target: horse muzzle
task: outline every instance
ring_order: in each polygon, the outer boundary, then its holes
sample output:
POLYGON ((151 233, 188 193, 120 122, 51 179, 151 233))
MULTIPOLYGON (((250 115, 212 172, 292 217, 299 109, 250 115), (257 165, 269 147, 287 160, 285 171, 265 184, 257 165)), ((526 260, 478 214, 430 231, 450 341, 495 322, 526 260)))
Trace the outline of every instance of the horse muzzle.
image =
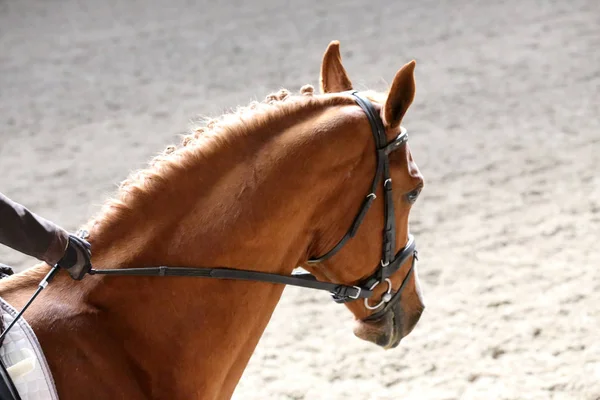
POLYGON ((369 318, 358 320, 354 329, 354 334, 361 339, 372 342, 385 349, 389 349, 397 347, 402 339, 412 332, 419 320, 425 308, 418 279, 415 275, 415 285, 417 289, 414 293, 414 297, 406 305, 399 299, 388 305, 383 313, 375 318, 369 318))

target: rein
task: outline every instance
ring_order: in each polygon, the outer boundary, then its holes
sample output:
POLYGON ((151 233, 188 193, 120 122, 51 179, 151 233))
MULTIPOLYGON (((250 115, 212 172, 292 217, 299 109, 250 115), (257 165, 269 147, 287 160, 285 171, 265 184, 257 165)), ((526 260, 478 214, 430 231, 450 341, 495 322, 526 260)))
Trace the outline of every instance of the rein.
POLYGON ((311 274, 305 273, 288 276, 262 272, 224 268, 212 268, 196 267, 192 268, 184 267, 175 267, 160 266, 156 267, 117 269, 91 269, 88 274, 93 275, 124 276, 168 276, 193 277, 255 281, 289 285, 313 289, 330 291, 334 299, 351 300, 361 298, 368 298, 372 296, 373 292, 367 288, 356 286, 350 286, 319 281, 311 274))

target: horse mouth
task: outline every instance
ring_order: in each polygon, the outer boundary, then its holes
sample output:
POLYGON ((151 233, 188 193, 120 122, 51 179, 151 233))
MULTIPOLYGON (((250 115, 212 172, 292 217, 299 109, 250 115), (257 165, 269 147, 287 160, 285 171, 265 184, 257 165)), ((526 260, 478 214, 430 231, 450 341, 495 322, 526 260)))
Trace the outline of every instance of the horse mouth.
POLYGON ((423 309, 414 313, 409 316, 404 312, 399 304, 394 305, 396 306, 390 308, 386 313, 376 320, 358 320, 354 330, 354 334, 361 339, 371 342, 387 350, 392 349, 398 346, 403 338, 409 334, 413 330, 421 316, 423 309))
POLYGON ((358 320, 354 330, 354 334, 361 339, 371 342, 385 349, 391 349, 397 347, 401 341, 402 337, 402 333, 401 324, 397 322, 393 312, 390 310, 376 320, 358 320))
POLYGON ((392 322, 392 327, 389 333, 381 334, 377 339, 376 344, 383 348, 387 350, 395 348, 399 345, 401 341, 404 336, 402 333, 402 328, 400 324, 396 323, 394 318, 394 322, 392 322))

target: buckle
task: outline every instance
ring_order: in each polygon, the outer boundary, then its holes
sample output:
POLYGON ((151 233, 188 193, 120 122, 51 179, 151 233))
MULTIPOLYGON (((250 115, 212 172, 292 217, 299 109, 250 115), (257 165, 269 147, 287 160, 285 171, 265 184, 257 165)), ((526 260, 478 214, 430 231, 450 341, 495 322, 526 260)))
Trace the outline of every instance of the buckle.
POLYGON ((408 141, 408 133, 405 127, 400 127, 400 132, 395 139, 386 145, 382 148, 385 152, 386 155, 388 155, 392 152, 396 150, 403 144, 408 141))
POLYGON ((353 286, 353 288, 357 289, 357 294, 355 296, 349 295, 347 296, 350 298, 354 300, 358 299, 359 298, 362 291, 362 288, 357 286, 353 286))
POLYGON ((340 287, 334 291, 331 291, 330 294, 333 298, 336 303, 345 303, 349 301, 359 299, 361 295, 363 288, 358 286, 344 286, 340 287), (356 289, 356 295, 347 294, 350 288, 356 289))

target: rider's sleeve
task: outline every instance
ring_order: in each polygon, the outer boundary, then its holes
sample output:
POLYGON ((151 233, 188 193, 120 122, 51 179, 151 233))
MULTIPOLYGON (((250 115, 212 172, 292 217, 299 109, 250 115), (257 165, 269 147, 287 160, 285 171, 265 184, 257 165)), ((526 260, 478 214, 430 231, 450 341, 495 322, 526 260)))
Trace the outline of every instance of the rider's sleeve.
POLYGON ((63 257, 68 244, 69 236, 65 230, 49 221, 31 212, 26 208, 20 204, 16 203, 0 193, 0 243, 12 248, 18 251, 43 261, 53 266, 63 257))

